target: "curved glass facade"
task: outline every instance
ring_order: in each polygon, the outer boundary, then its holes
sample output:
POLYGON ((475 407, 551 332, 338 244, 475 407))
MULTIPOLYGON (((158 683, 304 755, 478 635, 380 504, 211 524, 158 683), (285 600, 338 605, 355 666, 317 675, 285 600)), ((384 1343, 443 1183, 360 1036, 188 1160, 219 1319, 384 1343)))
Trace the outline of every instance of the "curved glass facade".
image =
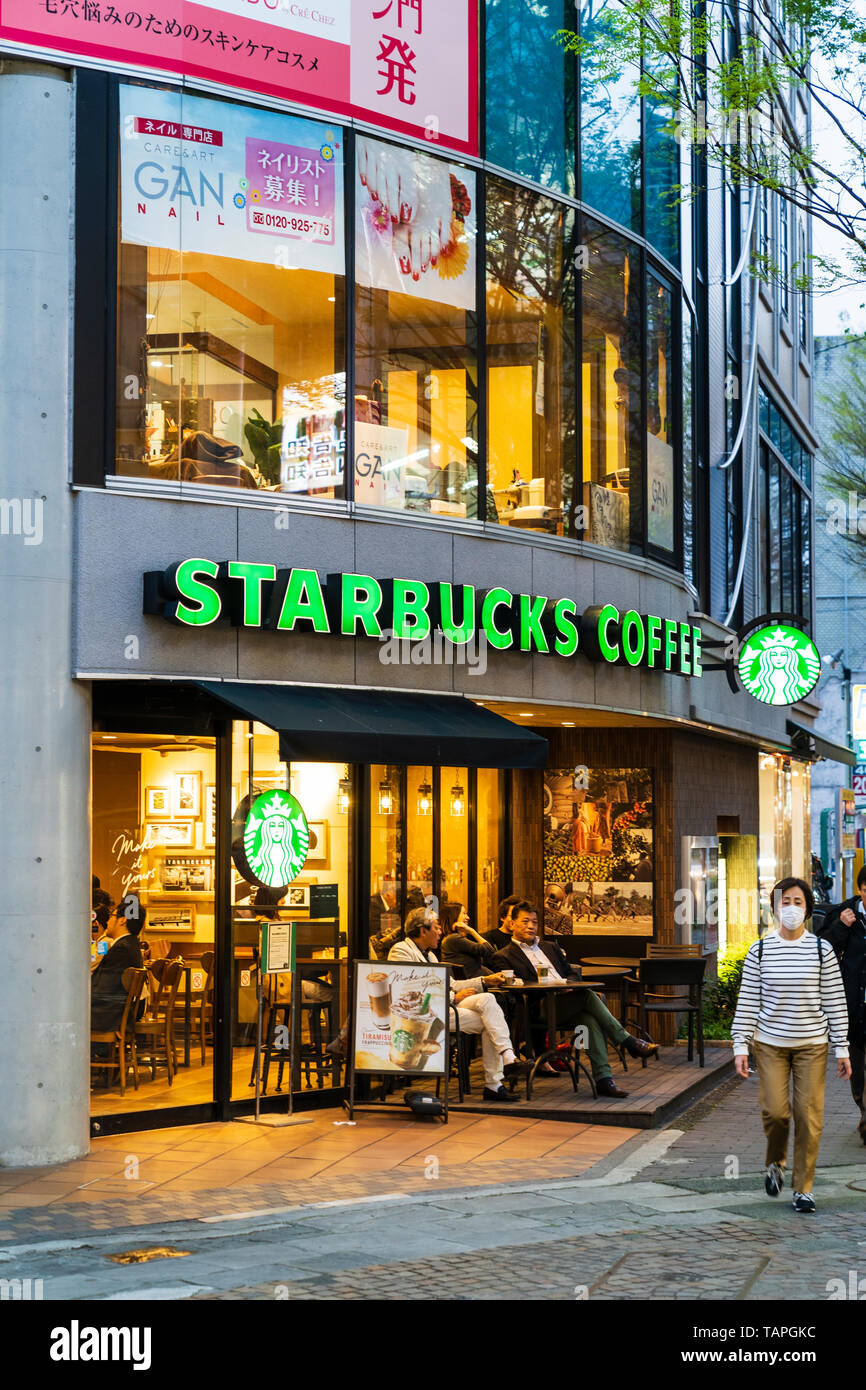
MULTIPOLYGON (((422 149, 304 117, 155 86, 119 83, 119 140, 116 376, 118 387, 112 453, 117 474, 192 488, 229 488, 491 525, 584 541, 682 566, 682 507, 690 497, 691 450, 683 451, 683 343, 688 324, 671 264, 679 257, 678 154, 659 111, 635 95, 633 74, 600 75, 552 42, 553 31, 574 22, 574 11, 564 3, 534 4, 519 16, 505 0, 488 0, 485 11, 484 159, 478 167, 432 147, 422 149)), ((603 30, 608 10, 585 2, 579 14, 584 31, 603 30)))

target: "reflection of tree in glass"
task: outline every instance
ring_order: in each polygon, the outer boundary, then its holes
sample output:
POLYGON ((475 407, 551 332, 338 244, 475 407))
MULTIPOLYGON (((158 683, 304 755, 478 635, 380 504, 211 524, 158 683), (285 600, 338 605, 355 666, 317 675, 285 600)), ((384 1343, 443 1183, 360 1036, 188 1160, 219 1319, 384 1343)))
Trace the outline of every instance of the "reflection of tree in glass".
POLYGON ((640 230, 640 100, 635 89, 639 76, 638 70, 614 69, 605 56, 605 31, 609 28, 614 11, 610 0, 582 0, 580 7, 581 34, 587 45, 581 64, 581 167, 583 200, 602 210, 613 219, 636 230, 640 230))
POLYGON ((575 189, 573 158, 576 122, 575 60, 560 51, 550 38, 562 24, 572 22, 574 11, 564 0, 487 0, 485 41, 487 84, 487 159, 548 187, 574 195, 575 189))

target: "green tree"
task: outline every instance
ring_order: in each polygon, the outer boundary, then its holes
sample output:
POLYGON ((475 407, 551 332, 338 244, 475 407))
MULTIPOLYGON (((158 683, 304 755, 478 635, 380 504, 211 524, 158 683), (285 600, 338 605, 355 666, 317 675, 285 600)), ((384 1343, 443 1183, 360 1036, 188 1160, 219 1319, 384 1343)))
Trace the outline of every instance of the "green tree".
MULTIPOLYGON (((597 0, 580 0, 580 30, 560 29, 554 37, 567 51, 576 52, 599 84, 621 84, 625 73, 649 112, 667 111, 666 132, 698 149, 697 183, 670 186, 670 206, 691 195, 700 184, 700 174, 768 190, 845 238, 849 252, 847 274, 854 283, 866 279, 866 19, 857 0, 732 0, 724 7, 683 0, 605 0, 602 13, 592 13, 597 0), (822 147, 833 147, 832 159, 817 148, 807 116, 795 96, 799 91, 809 99, 813 127, 822 131, 822 147)), ((791 265, 796 289, 837 286, 843 272, 838 261, 819 255, 806 256, 798 244, 792 248, 791 265)), ((769 279, 780 269, 765 252, 753 268, 769 279)))

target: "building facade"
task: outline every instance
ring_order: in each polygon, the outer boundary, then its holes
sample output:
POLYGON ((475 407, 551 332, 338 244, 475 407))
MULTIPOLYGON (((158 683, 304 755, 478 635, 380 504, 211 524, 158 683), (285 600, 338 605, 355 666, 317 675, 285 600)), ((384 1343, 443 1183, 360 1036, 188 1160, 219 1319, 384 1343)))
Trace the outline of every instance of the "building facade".
MULTIPOLYGON (((7 322, 0 375, 9 531, 1 547, 7 964, 0 990, 2 1162, 50 1163, 86 1151, 90 1134, 248 1112, 256 992, 256 892, 239 866, 246 817, 258 795, 278 787, 296 795, 310 828, 307 858, 288 895, 306 978, 331 996, 298 1026, 305 1044, 289 1082, 299 1104, 332 1103, 344 1077, 321 1041, 340 1027, 369 938, 430 897, 448 921, 462 903, 482 932, 495 926, 497 901, 514 890, 535 899, 569 952, 642 953, 646 941, 702 941, 707 952, 758 931, 762 893, 784 872, 808 873, 811 703, 780 709, 758 702, 727 678, 724 657, 734 631, 766 611, 811 619, 811 337, 806 296, 766 292, 737 269, 747 239, 782 235, 780 214, 701 178, 701 151, 677 139, 628 78, 605 84, 549 41, 566 7, 454 4, 432 11, 400 2, 371 51, 384 87, 315 88, 319 34, 292 35, 278 74, 241 77, 223 53, 157 59, 145 38, 128 54, 65 29, 2 32, 3 203, 0 248, 7 322), (183 958, 180 1066, 171 1081, 158 1063, 135 1090, 90 1083, 89 979, 93 874, 113 902, 138 894, 153 958, 183 958), (421 40, 448 11, 466 42, 432 82, 421 40), (411 36, 424 117, 410 107, 405 45, 411 36), (670 190, 693 180, 699 191, 682 202, 670 190)), ((227 15, 225 45, 256 39, 227 15)))

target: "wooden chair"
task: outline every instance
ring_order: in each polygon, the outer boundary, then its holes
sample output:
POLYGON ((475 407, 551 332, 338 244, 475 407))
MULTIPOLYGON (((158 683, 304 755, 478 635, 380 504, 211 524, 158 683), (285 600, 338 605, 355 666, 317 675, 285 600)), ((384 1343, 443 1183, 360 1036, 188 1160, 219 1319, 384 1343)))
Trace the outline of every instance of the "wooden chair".
POLYGON ((648 943, 646 959, 689 958, 698 958, 702 955, 703 949, 700 943, 696 943, 687 945, 674 943, 648 943))
POLYGON ((152 1079, 156 1078, 156 1066, 166 1065, 169 1085, 172 1085, 176 1068, 176 1052, 173 1032, 174 1012, 182 971, 180 961, 166 961, 159 975, 157 991, 145 1018, 134 1025, 136 1039, 147 1040, 146 1047, 139 1055, 139 1060, 150 1066, 152 1079))
POLYGON ((215 956, 213 951, 202 952, 200 967, 206 974, 201 990, 190 992, 190 1010, 191 1030, 198 1033, 200 1047, 201 1065, 204 1066, 206 1061, 206 1036, 208 1028, 212 1023, 213 1005, 212 1001, 213 977, 215 956))
POLYGON ((704 1047, 702 1009, 702 996, 706 959, 702 954, 688 956, 648 958, 641 963, 639 978, 639 1012, 641 1033, 646 1037, 647 1018, 650 1013, 663 1014, 687 1013, 688 1017, 688 1061, 693 1060, 694 1050, 693 1041, 694 1023, 697 1019, 697 1037, 700 1067, 704 1067, 704 1047), (686 987, 686 995, 663 995, 655 991, 669 987, 686 987))
POLYGON ((121 982, 127 993, 120 1026, 116 1031, 91 1032, 91 1043, 108 1044, 111 1050, 109 1059, 91 1060, 91 1071, 116 1067, 120 1074, 120 1094, 124 1097, 127 1071, 131 1064, 135 1090, 139 1087, 138 1065, 134 1019, 145 983, 147 972, 142 968, 130 967, 121 974, 121 982), (129 1060, 127 1060, 127 1049, 129 1049, 129 1060))

